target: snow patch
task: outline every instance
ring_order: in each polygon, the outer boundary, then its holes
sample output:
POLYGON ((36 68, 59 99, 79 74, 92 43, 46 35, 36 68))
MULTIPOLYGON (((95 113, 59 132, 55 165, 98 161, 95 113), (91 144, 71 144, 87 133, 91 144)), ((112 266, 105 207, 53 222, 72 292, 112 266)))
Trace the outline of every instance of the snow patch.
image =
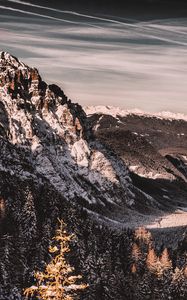
POLYGON ((109 180, 110 182, 117 183, 118 181, 116 177, 116 174, 110 162, 104 155, 104 154, 99 151, 95 150, 92 154, 91 158, 90 169, 98 172, 105 178, 109 180))
POLYGON ((74 143, 72 147, 71 154, 72 156, 75 160, 79 166, 84 167, 88 167, 89 165, 89 160, 88 160, 90 156, 90 151, 88 145, 86 141, 82 139, 80 139, 80 140, 74 143))

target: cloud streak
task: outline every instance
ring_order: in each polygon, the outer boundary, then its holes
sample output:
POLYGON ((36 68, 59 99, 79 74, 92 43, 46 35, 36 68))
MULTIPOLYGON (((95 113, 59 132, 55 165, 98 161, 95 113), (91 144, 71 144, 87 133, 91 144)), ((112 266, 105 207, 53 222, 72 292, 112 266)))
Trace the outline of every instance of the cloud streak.
MULTIPOLYGON (((168 26, 163 27, 156 25, 150 23, 152 22, 138 22, 137 20, 128 18, 128 22, 129 21, 133 22, 134 23, 124 22, 118 21, 110 18, 106 18, 93 16, 87 14, 83 14, 73 11, 62 10, 44 6, 39 5, 28 2, 17 0, 7 0, 7 2, 9 2, 23 5, 31 7, 39 8, 50 11, 57 12, 70 15, 83 17, 88 18, 94 20, 107 22, 116 24, 121 25, 126 27, 139 28, 143 28, 144 30, 148 30, 154 28, 158 28, 159 30, 172 32, 173 33, 178 33, 187 34, 186 32, 181 32, 168 27, 168 26)), ((123 20, 127 20, 126 18, 123 18, 123 20)), ((154 38, 158 38, 156 37, 154 36, 154 38)))
MULTIPOLYGON (((80 17, 89 18, 89 19, 103 21, 120 25, 123 25, 131 27, 136 27, 136 25, 134 24, 127 23, 118 21, 110 18, 105 18, 93 16, 86 14, 84 14, 73 11, 62 10, 48 7, 35 4, 33 4, 29 2, 22 1, 16 0, 7 0, 7 2, 16 3, 16 4, 20 4, 32 7, 44 9, 49 11, 58 12, 60 13, 72 15, 80 17)), ((132 21, 134 21, 133 18, 132 21)), ((130 20, 129 18, 128 20, 130 20)))
MULTIPOLYGON (((17 0, 7 0, 7 2, 19 4, 28 6, 29 7, 41 8, 46 10, 51 11, 77 16, 85 17, 91 19, 93 19, 99 21, 103 21, 124 26, 127 28, 129 27, 135 30, 139 35, 143 36, 168 43, 172 43, 177 45, 186 46, 187 46, 187 42, 183 42, 170 38, 162 37, 162 31, 170 32, 179 34, 179 32, 167 27, 164 28, 162 27, 159 28, 153 25, 145 23, 137 22, 139 23, 128 23, 115 20, 108 18, 103 18, 79 13, 72 11, 68 11, 52 8, 47 7, 35 4, 28 2, 17 0), (155 33, 159 32, 157 33, 159 34, 152 34, 153 30, 154 30, 155 33)), ((66 23, 89 26, 102 29, 102 26, 100 26, 88 23, 72 21, 55 17, 47 15, 40 14, 14 8, 8 7, 9 10, 14 10, 21 13, 26 13, 32 15, 43 17, 43 18, 47 18, 52 20, 61 21, 66 23)), ((6 9, 6 7, 3 8, 6 9)))
MULTIPOLYGON (((100 21, 96 22, 99 28, 84 26, 80 24, 72 25, 46 18, 41 23, 40 18, 27 18, 16 13, 10 17, 8 9, 1 14, 0 32, 8 32, 8 35, 1 35, 1 48, 19 57, 27 64, 39 68, 42 77, 48 82, 56 83, 61 86, 69 97, 83 105, 115 105, 130 109, 136 107, 143 110, 159 111, 164 110, 180 111, 187 113, 186 100, 187 88, 186 84, 187 60, 186 35, 168 31, 161 29, 166 27, 175 31, 186 30, 185 20, 172 21, 164 20, 157 22, 147 30, 141 27, 118 26, 100 21), (156 35, 158 39, 152 38, 156 35)), ((40 16, 41 9, 35 12, 40 16)))
MULTIPOLYGON (((77 25, 85 25, 85 23, 84 23, 73 21, 68 20, 64 19, 51 16, 38 13, 28 11, 20 9, 7 6, 0 5, 0 8, 6 10, 12 11, 25 14, 33 16, 41 17, 44 18, 56 21, 58 21, 70 24, 77 25)), ((92 24, 87 24, 88 26, 96 28, 100 28, 99 27, 92 24)))

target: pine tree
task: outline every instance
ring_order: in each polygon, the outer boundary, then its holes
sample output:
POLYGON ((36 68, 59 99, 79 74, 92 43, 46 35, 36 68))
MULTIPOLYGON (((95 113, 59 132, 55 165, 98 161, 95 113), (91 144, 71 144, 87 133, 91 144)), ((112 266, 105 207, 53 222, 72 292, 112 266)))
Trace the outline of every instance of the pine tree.
POLYGON ((161 258, 160 256, 160 261, 163 271, 170 270, 172 267, 172 263, 169 257, 168 251, 167 248, 165 248, 162 253, 161 258))
POLYGON ((1 239, 1 243, 4 243, 4 247, 2 247, 0 255, 0 281, 6 288, 8 285, 12 267, 12 263, 11 259, 12 255, 11 251, 13 248, 12 241, 12 237, 7 234, 8 235, 4 235, 1 239))
POLYGON ((172 280, 170 288, 170 292, 172 296, 172 299, 187 299, 187 281, 185 275, 185 268, 180 269, 177 267, 176 267, 172 275, 172 280))
POLYGON ((21 215, 22 219, 20 228, 21 234, 24 239, 26 243, 31 243, 31 242, 36 235, 36 224, 37 222, 35 208, 33 196, 29 189, 29 187, 26 187, 25 192, 25 201, 24 206, 23 206, 21 215))
POLYGON ((131 273, 134 274, 137 272, 137 268, 135 263, 134 263, 131 268, 131 273))
POLYGON ((75 269, 69 265, 66 261, 65 255, 70 251, 69 244, 73 237, 73 235, 68 235, 66 231, 66 224, 61 220, 59 220, 60 226, 56 233, 56 236, 54 237, 55 245, 49 247, 49 252, 54 256, 50 263, 46 267, 45 272, 35 272, 34 276, 37 282, 35 286, 25 289, 24 294, 27 298, 30 296, 35 296, 39 299, 44 300, 73 300, 76 295, 78 291, 83 290, 88 286, 85 284, 80 284, 76 282, 83 277, 79 275, 77 276, 73 275, 75 269))
POLYGON ((149 244, 151 244, 152 238, 151 232, 146 229, 143 227, 139 227, 139 228, 135 230, 135 239, 140 241, 148 245, 149 244))
POLYGON ((133 243, 132 250, 132 259, 137 262, 138 261, 140 260, 141 256, 141 251, 139 246, 135 243, 133 243))
POLYGON ((153 248, 150 248, 148 251, 147 260, 146 258, 146 263, 148 270, 152 273, 156 273, 157 269, 157 266, 158 258, 153 248))

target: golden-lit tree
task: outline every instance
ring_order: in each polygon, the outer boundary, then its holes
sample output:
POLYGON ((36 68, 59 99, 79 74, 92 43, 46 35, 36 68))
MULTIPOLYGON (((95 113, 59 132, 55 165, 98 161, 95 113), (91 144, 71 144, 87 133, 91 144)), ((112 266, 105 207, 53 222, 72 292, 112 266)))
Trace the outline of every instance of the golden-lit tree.
POLYGON ((162 253, 162 254, 160 258, 160 262, 162 266, 163 270, 168 270, 172 268, 172 263, 169 256, 168 250, 169 249, 165 248, 162 253))
POLYGON ((157 270, 158 258, 156 254, 154 249, 153 248, 149 248, 146 260, 146 264, 148 269, 151 273, 156 273, 157 270))
POLYGON ((131 268, 131 273, 135 274, 137 272, 137 268, 135 263, 134 263, 131 268))
POLYGON ((66 260, 66 254, 70 251, 69 244, 73 237, 73 235, 68 235, 66 229, 66 224, 61 220, 59 220, 60 226, 56 233, 56 236, 53 238, 55 242, 54 245, 49 247, 49 251, 53 257, 51 261, 46 267, 45 272, 35 272, 34 276, 36 280, 36 285, 30 287, 24 290, 24 294, 27 298, 30 296, 34 296, 41 300, 73 300, 77 294, 78 291, 84 290, 88 286, 85 284, 79 283, 79 280, 83 277, 80 275, 74 275, 74 269, 66 260))
POLYGON ((135 239, 141 241, 146 244, 149 245, 147 244, 151 245, 152 236, 150 230, 149 232, 146 228, 142 227, 140 227, 136 229, 135 232, 135 239))
POLYGON ((167 248, 165 248, 161 255, 160 260, 157 256, 154 249, 153 248, 149 248, 147 257, 146 261, 147 267, 151 273, 153 273, 158 277, 162 277, 166 271, 167 271, 171 270, 172 266, 172 263, 169 257, 169 254, 167 248))
POLYGON ((139 246, 135 243, 133 243, 132 250, 132 257, 134 261, 136 261, 140 260, 141 256, 141 251, 139 246))

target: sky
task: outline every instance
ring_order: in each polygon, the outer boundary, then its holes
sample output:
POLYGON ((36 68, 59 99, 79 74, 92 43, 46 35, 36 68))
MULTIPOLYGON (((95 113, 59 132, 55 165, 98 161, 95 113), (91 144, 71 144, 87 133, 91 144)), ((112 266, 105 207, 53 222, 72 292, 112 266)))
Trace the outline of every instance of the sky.
POLYGON ((71 5, 66 1, 30 1, 0 0, 0 50, 7 51, 16 56, 27 64, 38 68, 43 79, 50 83, 55 83, 59 85, 70 99, 84 106, 95 105, 110 105, 128 109, 137 108, 146 111, 152 112, 167 111, 187 113, 187 106, 186 102, 187 92, 186 76, 187 72, 187 9, 182 6, 180 0, 178 1, 180 5, 176 6, 175 1, 164 0, 164 6, 160 5, 158 1, 154 2, 144 0, 135 0, 131 4, 115 5, 106 6, 106 1, 96 2, 79 2, 71 1, 71 5))

